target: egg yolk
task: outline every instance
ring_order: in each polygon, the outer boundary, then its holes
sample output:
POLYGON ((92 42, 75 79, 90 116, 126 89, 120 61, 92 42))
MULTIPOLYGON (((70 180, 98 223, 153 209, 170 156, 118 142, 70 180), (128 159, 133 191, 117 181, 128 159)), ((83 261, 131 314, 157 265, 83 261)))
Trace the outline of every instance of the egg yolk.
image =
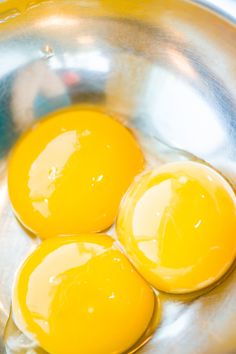
POLYGON ((32 253, 20 269, 16 279, 13 294, 13 314, 15 322, 22 331, 36 340, 43 349, 52 354, 109 354, 122 353, 129 349, 142 337, 149 325, 153 315, 155 303, 154 292, 138 273, 134 269, 128 260, 119 250, 109 236, 104 235, 94 236, 81 236, 55 237, 44 242, 32 253))
POLYGON ((186 293, 195 291, 208 286, 215 282, 227 271, 234 261, 236 252, 236 200, 235 195, 229 184, 214 170, 202 164, 191 162, 180 162, 178 163, 168 164, 154 171, 150 171, 142 175, 138 181, 132 185, 122 203, 117 224, 117 231, 119 239, 124 246, 130 257, 142 275, 159 290, 172 293, 186 293))
POLYGON ((15 213, 24 226, 42 238, 48 238, 56 235, 69 234, 73 235, 86 232, 95 232, 107 229, 113 222, 116 216, 120 201, 136 174, 142 170, 144 165, 144 157, 136 141, 130 131, 116 120, 103 113, 90 110, 69 110, 60 112, 40 122, 22 137, 15 147, 10 157, 8 175, 9 194, 15 213))

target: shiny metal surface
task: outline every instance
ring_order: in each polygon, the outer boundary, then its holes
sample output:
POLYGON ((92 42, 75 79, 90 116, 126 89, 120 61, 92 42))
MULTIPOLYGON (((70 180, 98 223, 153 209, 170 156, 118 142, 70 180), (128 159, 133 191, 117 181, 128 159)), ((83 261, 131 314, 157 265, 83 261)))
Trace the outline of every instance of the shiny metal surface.
MULTIPOLYGON (((37 241, 26 236, 13 217, 7 196, 6 175, 6 158, 8 151, 20 132, 35 120, 49 112, 73 104, 89 104, 96 105, 123 117, 134 127, 140 129, 150 143, 155 154, 163 161, 190 157, 190 155, 172 150, 154 139, 159 138, 171 146, 185 150, 207 161, 221 171, 236 185, 236 62, 236 29, 233 22, 236 17, 235 3, 231 0, 214 1, 154 0, 138 1, 88 0, 66 1, 28 1, 0 3, 0 179, 0 332, 2 337, 10 309, 11 288, 17 266, 37 241)), ((236 354, 236 274, 234 270, 221 285, 204 295, 190 299, 162 294, 163 302, 163 311, 161 324, 153 338, 140 352, 160 354, 236 354)), ((7 353, 19 353, 12 343, 7 353)), ((33 353, 26 347, 20 353, 33 353)), ((22 339, 16 333, 17 341, 22 339)), ((5 351, 3 343, 0 352, 5 351)))
POLYGON ((235 22, 236 18, 236 5, 235 0, 196 0, 195 2, 204 6, 205 7, 207 7, 215 12, 216 12, 223 17, 229 19, 233 22, 235 22))

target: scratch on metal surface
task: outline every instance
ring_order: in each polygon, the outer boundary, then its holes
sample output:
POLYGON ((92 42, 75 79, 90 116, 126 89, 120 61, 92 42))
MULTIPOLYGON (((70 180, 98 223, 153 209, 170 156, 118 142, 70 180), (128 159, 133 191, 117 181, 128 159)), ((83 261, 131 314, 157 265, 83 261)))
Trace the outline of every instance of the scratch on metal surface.
POLYGON ((26 9, 27 10, 29 10, 33 8, 37 7, 41 5, 50 4, 54 3, 54 1, 52 0, 32 0, 34 1, 30 1, 27 6, 26 9))
POLYGON ((20 15, 21 13, 18 9, 14 8, 14 9, 9 10, 2 13, 0 13, 0 23, 4 23, 20 15))
MULTIPOLYGON (((43 5, 50 4, 54 3, 54 0, 30 0, 26 5, 25 9, 22 11, 21 12, 18 8, 14 8, 7 11, 1 12, 0 13, 0 24, 3 23, 5 23, 17 17, 23 13, 24 12, 40 6, 43 5)), ((0 0, 0 6, 2 2, 1 0, 0 0)))

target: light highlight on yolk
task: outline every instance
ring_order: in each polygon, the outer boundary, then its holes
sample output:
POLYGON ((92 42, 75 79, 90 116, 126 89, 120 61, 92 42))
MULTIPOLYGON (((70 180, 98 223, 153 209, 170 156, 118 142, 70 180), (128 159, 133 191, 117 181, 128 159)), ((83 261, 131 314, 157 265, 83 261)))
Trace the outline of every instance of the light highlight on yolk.
POLYGON ((166 165, 157 170, 148 172, 142 175, 139 180, 131 186, 129 191, 123 201, 117 223, 117 233, 128 254, 144 278, 154 285, 157 289, 172 293, 183 293, 192 292, 208 286, 215 282, 228 270, 235 258, 236 250, 236 198, 231 186, 214 170, 202 164, 191 162, 180 162, 166 165))
POLYGON ((9 162, 8 179, 10 198, 15 212, 23 225, 41 237, 46 238, 57 235, 100 231, 110 227, 116 216, 120 201, 136 174, 143 169, 144 157, 135 139, 128 129, 112 118, 100 112, 85 110, 62 111, 47 119, 40 122, 21 138, 13 151, 9 162))
POLYGON ((119 251, 110 237, 103 235, 98 236, 58 237, 43 242, 29 257, 22 266, 16 278, 13 295, 13 313, 16 323, 22 331, 35 339, 43 349, 52 354, 114 354, 123 353, 130 348, 142 337, 149 325, 153 315, 155 303, 155 299, 153 291, 138 273, 134 269, 125 256, 119 251))

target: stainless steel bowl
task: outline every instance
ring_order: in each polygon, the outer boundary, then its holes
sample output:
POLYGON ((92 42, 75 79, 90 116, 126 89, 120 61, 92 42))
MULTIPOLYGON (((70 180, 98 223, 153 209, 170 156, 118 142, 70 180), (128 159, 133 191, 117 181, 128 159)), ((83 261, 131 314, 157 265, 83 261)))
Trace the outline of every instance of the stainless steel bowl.
MULTIPOLYGON (((236 27, 236 6, 234 0, 189 1, 179 0, 126 0, 28 1, 0 1, 0 183, 0 333, 2 337, 10 310, 11 288, 15 272, 19 264, 36 241, 25 236, 13 217, 7 196, 6 175, 6 156, 15 139, 31 122, 56 109, 79 103, 99 106, 120 115, 133 122, 147 137, 160 139, 168 145, 188 151, 205 160, 220 170, 236 185, 236 27)), ((140 352, 160 354, 236 354, 236 272, 232 272, 222 284, 206 294, 191 300, 175 296, 163 296, 164 303, 162 321, 153 338, 140 352)), ((6 350, 2 342, 0 353, 6 350)))

